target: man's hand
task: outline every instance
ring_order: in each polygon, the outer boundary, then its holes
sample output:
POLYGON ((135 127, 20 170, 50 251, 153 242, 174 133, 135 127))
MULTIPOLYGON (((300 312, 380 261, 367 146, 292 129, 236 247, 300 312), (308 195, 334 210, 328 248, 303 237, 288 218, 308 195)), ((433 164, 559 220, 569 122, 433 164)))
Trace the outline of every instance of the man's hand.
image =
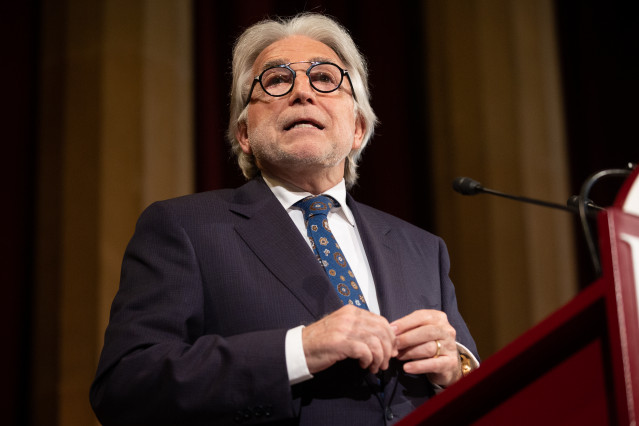
POLYGON ((302 332, 303 345, 309 372, 314 373, 327 369, 337 362, 348 358, 357 359, 361 367, 374 373, 388 368, 390 358, 398 355, 395 339, 395 333, 385 318, 360 308, 351 305, 347 305, 320 320, 304 328, 302 332))
POLYGON ((447 386, 458 380, 461 376, 460 360, 456 343, 456 331, 449 323, 445 313, 435 310, 418 310, 393 322, 391 326, 395 331, 397 338, 398 359, 405 361, 404 370, 411 374, 427 374, 432 383, 442 386, 447 386))

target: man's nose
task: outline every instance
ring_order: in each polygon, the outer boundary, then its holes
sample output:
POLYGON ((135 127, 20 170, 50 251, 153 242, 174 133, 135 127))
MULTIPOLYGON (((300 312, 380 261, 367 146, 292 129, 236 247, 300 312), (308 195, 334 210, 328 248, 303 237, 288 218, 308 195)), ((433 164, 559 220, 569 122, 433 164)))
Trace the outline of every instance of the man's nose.
POLYGON ((305 72, 300 72, 298 71, 291 91, 289 100, 291 104, 300 102, 301 103, 311 102, 312 104, 315 100, 316 96, 316 91, 312 87, 310 83, 309 79, 305 72))

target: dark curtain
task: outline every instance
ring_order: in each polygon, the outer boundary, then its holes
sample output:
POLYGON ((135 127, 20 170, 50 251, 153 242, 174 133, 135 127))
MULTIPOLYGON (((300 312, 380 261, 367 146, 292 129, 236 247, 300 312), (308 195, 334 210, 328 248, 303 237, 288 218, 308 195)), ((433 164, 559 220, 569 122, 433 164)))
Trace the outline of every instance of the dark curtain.
POLYGON ((0 211, 3 228, 0 240, 0 258, 2 263, 0 310, 0 339, 3 348, 0 356, 4 372, 0 387, 0 424, 26 424, 28 420, 29 377, 31 313, 30 304, 32 298, 34 257, 35 197, 37 153, 36 149, 37 125, 37 63, 39 27, 38 0, 20 2, 4 2, 0 8, 0 16, 4 17, 0 32, 4 60, 0 73, 3 84, 2 107, 2 166, 0 170, 0 181, 2 185, 2 205, 0 211))
MULTIPOLYGON (((224 135, 228 117, 228 97, 231 43, 243 28, 268 15, 289 15, 303 11, 325 12, 335 17, 348 28, 370 63, 373 106, 382 122, 362 161, 360 184, 352 191, 359 200, 399 216, 427 229, 433 229, 430 210, 428 130, 425 79, 427 56, 423 48, 421 2, 317 1, 302 2, 266 0, 221 2, 195 0, 195 11, 197 190, 238 186, 244 181, 229 153, 224 135)), ((0 13, 5 18, 2 33, 5 61, 2 68, 3 94, 3 196, 2 221, 5 225, 0 252, 3 263, 1 315, 2 359, 6 371, 0 391, 3 395, 1 424, 30 424, 28 413, 40 409, 29 402, 30 348, 35 231, 36 227, 37 160, 41 147, 38 139, 39 43, 42 6, 38 0, 3 2, 0 13)), ((632 2, 612 2, 601 0, 557 0, 556 5, 568 139, 570 146, 571 191, 577 193, 584 179, 597 170, 621 166, 628 161, 639 161, 639 142, 635 128, 639 90, 637 62, 639 26, 632 2)), ((603 206, 609 203, 619 184, 611 181, 612 188, 597 187, 592 199, 603 206)), ((580 262, 584 277, 591 271, 586 255, 580 262)), ((40 356, 57 356, 53 347, 51 352, 40 356)))
MULTIPOLYGON (((583 183, 590 175, 600 170, 625 167, 628 162, 639 163, 639 136, 637 131, 639 90, 639 23, 633 2, 594 0, 560 0, 555 2, 556 10, 563 92, 564 97, 567 137, 569 144, 569 162, 572 194, 578 194, 583 183)), ((598 205, 610 207, 622 182, 622 178, 607 178, 593 186, 590 198, 598 205)), ((576 228, 580 274, 580 283, 590 283, 595 279, 594 272, 580 228, 576 228)))

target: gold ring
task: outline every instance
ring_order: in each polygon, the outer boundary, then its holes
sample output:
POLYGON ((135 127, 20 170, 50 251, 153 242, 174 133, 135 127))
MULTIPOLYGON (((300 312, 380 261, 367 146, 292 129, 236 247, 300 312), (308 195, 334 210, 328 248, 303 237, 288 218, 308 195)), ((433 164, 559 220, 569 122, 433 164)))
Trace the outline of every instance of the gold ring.
POLYGON ((441 348, 441 342, 440 344, 439 340, 435 340, 436 346, 437 344, 437 349, 435 355, 434 354, 433 358, 438 358, 440 356, 441 348))

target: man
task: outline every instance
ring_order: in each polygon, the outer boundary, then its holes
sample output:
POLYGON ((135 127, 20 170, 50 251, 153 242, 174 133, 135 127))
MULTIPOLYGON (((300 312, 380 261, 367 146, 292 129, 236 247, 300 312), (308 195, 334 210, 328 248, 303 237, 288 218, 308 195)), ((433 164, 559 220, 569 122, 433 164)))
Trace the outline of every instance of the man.
POLYGON ((213 191, 153 204, 142 215, 124 257, 120 288, 114 301, 103 352, 91 393, 93 408, 104 425, 171 425, 252 423, 337 425, 344 424, 391 424, 406 415, 442 388, 462 377, 460 351, 476 365, 474 342, 457 309, 454 290, 448 276, 449 260, 442 240, 400 220, 354 201, 345 191, 355 182, 357 159, 372 134, 376 118, 369 104, 364 62, 346 31, 332 20, 318 14, 304 14, 287 21, 265 21, 245 30, 234 50, 229 137, 248 183, 237 189, 213 191), (323 236, 315 241, 312 234, 320 228, 323 236), (313 218, 318 209, 328 215, 313 218), (321 193, 328 198, 307 198, 321 193))

